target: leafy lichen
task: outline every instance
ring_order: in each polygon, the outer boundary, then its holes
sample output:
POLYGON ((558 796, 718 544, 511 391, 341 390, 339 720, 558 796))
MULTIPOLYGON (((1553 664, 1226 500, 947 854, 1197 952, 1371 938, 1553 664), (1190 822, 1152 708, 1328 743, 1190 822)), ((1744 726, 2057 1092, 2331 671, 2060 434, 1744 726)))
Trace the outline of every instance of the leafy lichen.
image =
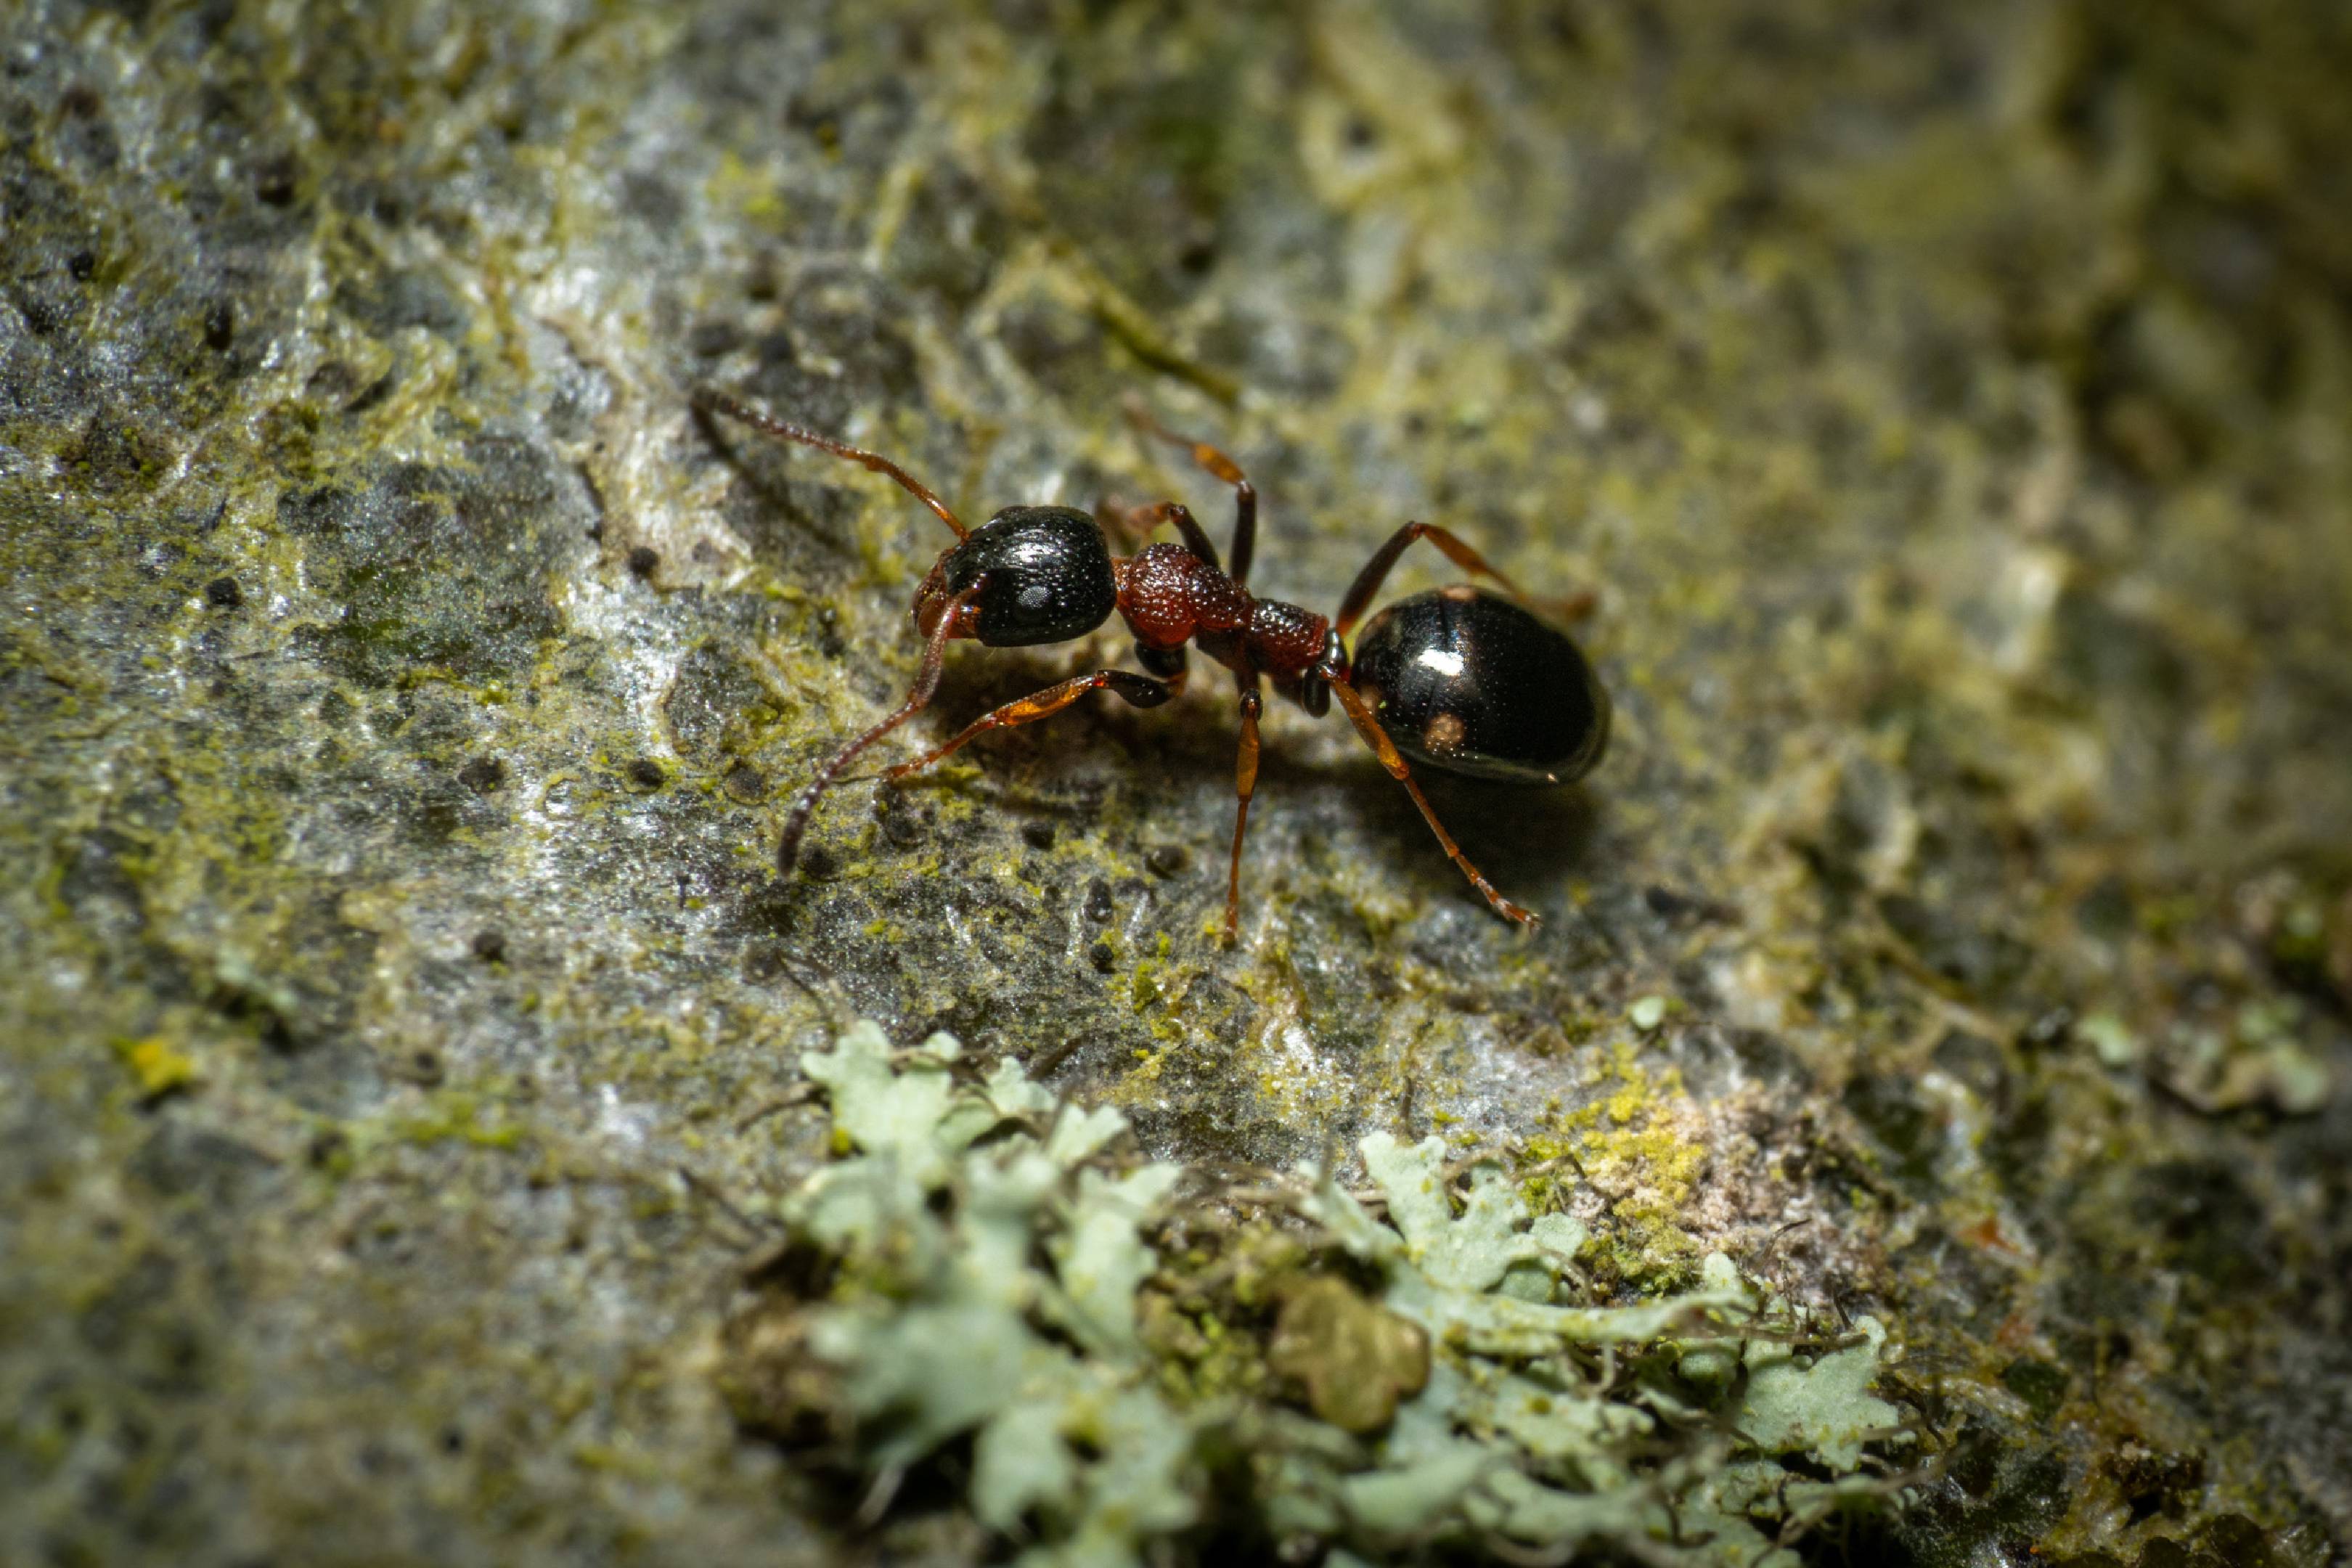
POLYGON ((1213 1512, 1218 1479, 1245 1478, 1248 1508, 1220 1523, 1272 1541, 1320 1540, 1362 1552, 1432 1539, 1546 1550, 1613 1541, 1656 1561, 1769 1568, 1795 1563, 1785 1542, 1832 1507, 1872 1502, 1900 1490, 1888 1461, 1916 1436, 1872 1388, 1887 1348, 1885 1330, 1868 1318, 1840 1336, 1757 1290, 1721 1254, 1708 1256, 1695 1287, 1626 1305, 1580 1302, 1567 1268, 1586 1239, 1580 1225, 1559 1213, 1534 1215, 1497 1162, 1451 1165, 1444 1142, 1370 1134, 1358 1149, 1372 1189, 1353 1194, 1329 1172, 1303 1166, 1220 1234, 1210 1256, 1181 1252, 1165 1223, 1186 1171, 1116 1153, 1127 1123, 1116 1110, 1058 1104, 1009 1059, 980 1077, 946 1035, 900 1053, 868 1022, 803 1061, 830 1101, 838 1159, 800 1185, 781 1208, 795 1245, 814 1251, 824 1288, 770 1289, 740 1313, 726 1374, 740 1414, 769 1431, 806 1425, 807 1405, 836 1406, 827 1430, 856 1430, 856 1462, 890 1483, 956 1439, 971 1439, 967 1502, 983 1525, 1029 1541, 1019 1560, 1030 1565, 1137 1563, 1157 1542, 1181 1546, 1213 1512), (1222 1272, 1231 1289, 1270 1257, 1278 1279, 1253 1279, 1249 1293, 1284 1300, 1278 1319, 1195 1320, 1263 1373, 1171 1379, 1161 1363, 1187 1353, 1148 1325, 1173 1283, 1222 1272))

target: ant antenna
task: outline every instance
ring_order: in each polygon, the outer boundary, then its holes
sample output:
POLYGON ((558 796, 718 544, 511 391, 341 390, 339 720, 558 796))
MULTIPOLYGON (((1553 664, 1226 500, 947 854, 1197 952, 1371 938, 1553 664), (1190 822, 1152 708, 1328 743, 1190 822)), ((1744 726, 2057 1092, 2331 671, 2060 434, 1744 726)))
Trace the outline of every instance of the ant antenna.
POLYGON ((695 406, 708 413, 719 413, 776 437, 813 447, 858 463, 898 482, 934 512, 961 541, 971 532, 938 495, 888 458, 811 430, 778 419, 723 392, 707 386, 695 388, 691 395, 695 406))

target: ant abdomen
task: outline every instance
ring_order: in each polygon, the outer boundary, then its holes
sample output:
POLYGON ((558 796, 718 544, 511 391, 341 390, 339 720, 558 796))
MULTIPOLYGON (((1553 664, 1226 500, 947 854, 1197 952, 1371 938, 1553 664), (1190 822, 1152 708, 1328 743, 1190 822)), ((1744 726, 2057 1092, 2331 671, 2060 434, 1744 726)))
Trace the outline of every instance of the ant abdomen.
POLYGON ((1467 584, 1415 595, 1387 606, 1363 629, 1352 656, 1352 680, 1401 752, 1436 769, 1466 776, 1533 784, 1564 784, 1591 770, 1605 751, 1611 719, 1610 699, 1573 640, 1519 605, 1467 584))

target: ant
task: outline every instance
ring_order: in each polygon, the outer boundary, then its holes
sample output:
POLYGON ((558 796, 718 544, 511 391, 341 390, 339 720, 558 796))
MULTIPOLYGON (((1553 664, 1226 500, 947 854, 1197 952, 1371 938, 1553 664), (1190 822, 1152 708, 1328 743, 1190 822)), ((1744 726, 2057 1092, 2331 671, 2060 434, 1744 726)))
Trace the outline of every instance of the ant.
POLYGON ((930 752, 886 770, 893 784, 939 762, 985 732, 1045 720, 1090 691, 1106 689, 1139 710, 1163 705, 1185 688, 1188 642, 1233 672, 1240 712, 1237 798, 1223 933, 1229 944, 1236 935, 1243 846, 1258 771, 1263 680, 1317 718, 1327 714, 1333 695, 1381 765, 1405 787, 1442 847, 1498 915, 1525 925, 1537 916, 1502 896, 1464 855, 1417 784, 1405 758, 1450 773, 1528 784, 1562 784, 1586 773, 1603 755, 1612 706, 1585 657, 1569 637, 1521 605, 1527 595, 1449 530, 1413 521, 1398 529, 1364 564, 1332 618, 1246 591, 1255 539, 1256 492, 1239 467, 1217 448, 1174 435, 1134 407, 1129 413, 1146 432, 1187 447, 1197 465, 1234 489, 1236 510, 1229 570, 1188 508, 1171 500, 1109 519, 1139 538, 1161 523, 1173 524, 1183 542, 1150 542, 1131 557, 1111 554, 1103 519, 1062 506, 1007 506, 978 529, 968 528, 940 497, 887 458, 776 418, 716 389, 696 390, 697 408, 860 464, 902 485, 956 535, 917 589, 912 614, 925 646, 918 675, 903 703, 824 763, 790 809, 778 850, 779 874, 789 874, 816 803, 851 761, 923 709, 937 691, 948 643, 968 637, 993 648, 1051 644, 1087 637, 1117 611, 1131 632, 1143 673, 1110 668, 1066 679, 982 715, 930 752), (1346 641, 1404 550, 1424 539, 1465 571, 1497 582, 1513 599, 1459 584, 1392 604, 1365 627, 1351 658, 1346 641))

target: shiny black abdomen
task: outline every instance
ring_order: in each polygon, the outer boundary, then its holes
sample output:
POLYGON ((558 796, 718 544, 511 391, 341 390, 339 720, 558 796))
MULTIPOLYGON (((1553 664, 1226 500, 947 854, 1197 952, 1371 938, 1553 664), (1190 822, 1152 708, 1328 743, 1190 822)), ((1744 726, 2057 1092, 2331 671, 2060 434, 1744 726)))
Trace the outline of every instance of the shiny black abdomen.
POLYGON ((1531 783, 1564 783, 1590 771, 1604 752, 1610 724, 1610 701, 1582 653, 1568 637, 1514 602, 1466 585, 1418 594, 1386 607, 1361 631, 1352 658, 1352 679, 1399 749, 1412 759, 1455 774, 1531 783))
POLYGON ((1057 643, 1081 637, 1102 625, 1117 606, 1117 591, 1108 552, 1099 527, 1089 515, 1066 507, 1009 507, 975 530, 944 559, 945 587, 951 594, 962 593, 986 574, 978 606, 977 640, 987 646, 1008 647, 1057 643))

